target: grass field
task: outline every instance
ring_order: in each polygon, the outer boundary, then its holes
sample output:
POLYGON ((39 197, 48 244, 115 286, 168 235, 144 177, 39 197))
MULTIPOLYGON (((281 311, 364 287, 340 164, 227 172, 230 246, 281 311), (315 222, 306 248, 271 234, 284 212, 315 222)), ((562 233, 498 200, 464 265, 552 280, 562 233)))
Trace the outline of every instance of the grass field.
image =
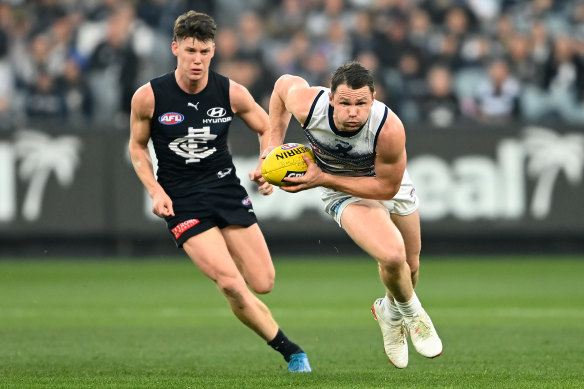
POLYGON ((383 351, 381 333, 369 310, 374 299, 383 295, 374 261, 364 258, 344 259, 326 258, 310 260, 275 257, 277 276, 275 291, 263 298, 286 333, 309 353, 313 374, 288 374, 284 359, 235 319, 219 292, 186 258, 159 260, 0 260, 0 388, 382 388, 584 388, 584 258, 425 258, 417 291, 441 335, 445 348, 442 356, 432 360, 419 356, 410 345, 410 365, 404 370, 396 370, 388 362, 383 351))

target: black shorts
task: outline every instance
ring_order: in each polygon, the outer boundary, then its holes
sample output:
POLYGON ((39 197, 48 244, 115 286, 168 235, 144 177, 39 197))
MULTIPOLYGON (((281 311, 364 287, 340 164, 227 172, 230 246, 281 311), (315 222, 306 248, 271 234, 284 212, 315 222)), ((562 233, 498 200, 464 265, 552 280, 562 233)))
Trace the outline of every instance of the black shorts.
POLYGON ((231 183, 211 188, 206 188, 195 194, 185 197, 172 199, 175 216, 165 218, 169 230, 176 245, 179 249, 187 239, 214 227, 224 228, 233 225, 248 227, 258 222, 247 192, 239 183, 231 183))

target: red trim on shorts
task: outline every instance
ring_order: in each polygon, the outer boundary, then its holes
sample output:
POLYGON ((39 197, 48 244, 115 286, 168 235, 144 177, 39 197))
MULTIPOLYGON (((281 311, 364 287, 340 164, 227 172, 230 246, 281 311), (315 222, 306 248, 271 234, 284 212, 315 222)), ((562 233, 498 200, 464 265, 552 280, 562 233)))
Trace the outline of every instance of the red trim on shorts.
POLYGON ((171 230, 175 237, 175 239, 177 239, 186 231, 196 225, 200 223, 199 219, 190 219, 188 220, 180 223, 171 230))

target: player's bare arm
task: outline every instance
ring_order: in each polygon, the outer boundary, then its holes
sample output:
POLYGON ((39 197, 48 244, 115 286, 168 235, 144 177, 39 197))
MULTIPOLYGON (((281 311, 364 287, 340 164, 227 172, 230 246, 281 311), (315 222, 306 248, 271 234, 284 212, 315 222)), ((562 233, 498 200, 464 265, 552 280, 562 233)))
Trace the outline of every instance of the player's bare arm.
POLYGON ((253 98, 247 89, 234 81, 230 80, 230 100, 232 111, 239 116, 250 129, 258 134, 260 146, 260 155, 258 164, 255 170, 249 172, 250 179, 258 184, 258 190, 264 195, 270 195, 273 191, 273 186, 265 181, 261 174, 261 165, 264 159, 267 154, 266 150, 269 142, 269 126, 268 115, 264 110, 253 98))
POLYGON ((154 175, 152 162, 148 147, 148 142, 150 138, 150 122, 152 118, 154 110, 154 94, 149 83, 139 88, 135 93, 131 101, 130 131, 129 152, 134 169, 153 201, 152 206, 153 213, 160 217, 174 216, 172 202, 169 197, 157 181, 154 175))
POLYGON ((300 77, 286 74, 280 77, 276 82, 270 100, 269 106, 270 136, 269 144, 272 149, 282 144, 292 115, 303 125, 309 113, 312 103, 321 89, 310 87, 306 80, 300 77))
POLYGON ((309 167, 304 177, 288 178, 285 180, 296 185, 281 187, 282 190, 293 193, 319 186, 330 188, 358 197, 381 200, 388 200, 393 198, 399 190, 406 166, 405 135, 403 125, 399 119, 394 113, 390 112, 388 119, 382 128, 379 136, 376 150, 375 171, 376 177, 353 177, 333 175, 325 173, 314 163, 308 158, 303 158, 309 167))

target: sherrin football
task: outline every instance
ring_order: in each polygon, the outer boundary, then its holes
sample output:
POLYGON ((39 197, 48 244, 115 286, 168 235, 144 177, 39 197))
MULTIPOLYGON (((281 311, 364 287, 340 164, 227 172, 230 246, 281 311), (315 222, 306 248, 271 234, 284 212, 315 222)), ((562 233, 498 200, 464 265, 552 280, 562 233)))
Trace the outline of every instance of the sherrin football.
POLYGON ((315 159, 313 151, 308 147, 298 143, 287 143, 279 146, 272 150, 266 157, 261 168, 261 173, 266 181, 273 185, 280 186, 290 185, 282 179, 289 177, 300 177, 304 175, 307 169, 307 165, 301 155, 307 155, 314 163, 315 159))

